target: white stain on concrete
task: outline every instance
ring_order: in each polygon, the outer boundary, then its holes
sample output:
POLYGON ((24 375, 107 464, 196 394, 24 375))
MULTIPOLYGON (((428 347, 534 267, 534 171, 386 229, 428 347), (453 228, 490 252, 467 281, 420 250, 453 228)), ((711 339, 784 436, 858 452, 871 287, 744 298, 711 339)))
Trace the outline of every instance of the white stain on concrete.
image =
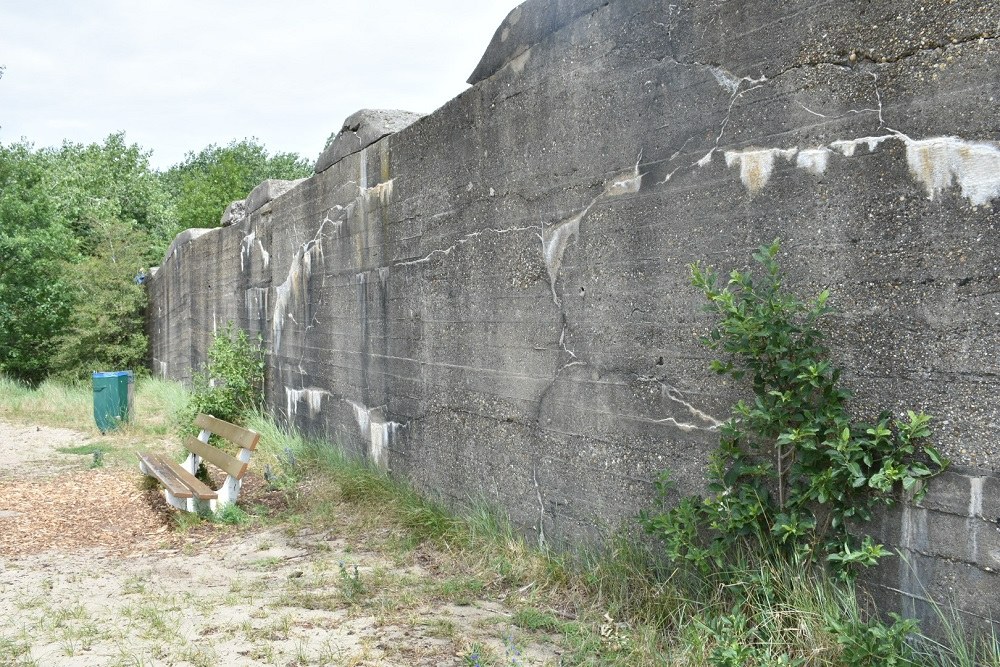
POLYGON ((368 438, 370 434, 371 415, 371 411, 363 405, 353 401, 347 400, 346 402, 352 407, 357 425, 363 437, 368 438))
POLYGON ((1000 150, 994 145, 983 142, 969 142, 956 137, 939 137, 922 140, 906 139, 907 160, 911 175, 925 187, 929 199, 933 200, 939 193, 956 185, 960 188, 962 195, 974 205, 983 205, 996 198, 1000 198, 1000 150))
POLYGON ((321 411, 322 401, 325 396, 330 396, 329 392, 321 389, 313 388, 293 389, 285 386, 286 398, 286 414, 290 417, 298 414, 298 406, 300 402, 305 402, 308 407, 309 416, 313 417, 321 411))
POLYGON ((695 423, 683 422, 674 417, 653 420, 657 423, 665 423, 670 424, 685 432, 698 431, 715 431, 723 426, 724 422, 699 409, 687 400, 683 392, 677 388, 653 376, 637 377, 640 382, 656 383, 660 386, 661 397, 683 407, 695 419, 695 423))
POLYGON ((375 185, 362 191, 362 196, 366 201, 366 203, 370 203, 373 199, 378 200, 382 205, 387 204, 392 195, 394 179, 391 179, 375 185))
POLYGON ((397 430, 404 426, 396 422, 389 421, 387 422, 372 422, 370 430, 370 457, 376 466, 384 469, 388 469, 389 447, 393 440, 397 430))
POLYGON ((247 319, 251 321, 260 319, 266 316, 268 310, 269 292, 269 288, 255 288, 248 288, 245 293, 245 306, 247 319))
POLYGON ((967 549, 970 560, 974 562, 980 562, 979 551, 979 532, 983 507, 983 493, 986 477, 970 477, 970 498, 968 507, 967 536, 967 549))
POLYGON ((567 245, 571 238, 578 238, 580 223, 597 203, 606 199, 629 194, 634 194, 640 191, 644 173, 640 172, 641 152, 635 166, 614 176, 606 182, 604 190, 579 212, 572 216, 544 228, 541 235, 543 257, 548 271, 554 304, 561 305, 556 289, 556 284, 567 245))
POLYGON ((724 153, 727 167, 739 165, 741 180, 751 194, 755 194, 765 187, 771 178, 777 157, 781 157, 790 162, 794 159, 798 152, 798 148, 786 149, 778 149, 774 148, 760 149, 753 148, 740 151, 728 151, 724 153))
POLYGON ((255 246, 258 248, 262 258, 264 270, 269 266, 269 253, 265 248, 261 239, 257 238, 255 231, 252 231, 242 239, 240 255, 241 271, 245 271, 252 257, 252 253, 255 246))
POLYGON ((252 231, 242 239, 241 244, 240 263, 241 261, 241 271, 246 271, 246 264, 249 260, 249 257, 256 239, 256 235, 255 231, 252 231))
POLYGON ((796 157, 796 166, 805 170, 817 176, 821 176, 826 172, 831 152, 827 147, 806 149, 799 151, 796 157))
POLYGON ((867 147, 869 153, 873 152, 881 143, 889 139, 898 138, 897 135, 889 134, 890 135, 870 136, 847 140, 840 140, 834 141, 830 144, 830 148, 839 152, 846 157, 852 157, 855 155, 857 148, 863 145, 867 147))
POLYGON ((306 291, 308 282, 313 270, 313 264, 322 265, 323 257, 322 238, 325 224, 322 224, 313 239, 306 243, 297 250, 290 265, 288 274, 284 282, 275 288, 275 305, 272 326, 273 350, 279 351, 283 332, 286 319, 294 319, 290 307, 300 302, 306 291))
MULTIPOLYGON (((901 132, 894 131, 890 134, 832 141, 828 146, 803 149, 759 148, 725 152, 727 167, 740 166, 741 181, 752 195, 767 185, 773 173, 778 156, 790 161, 795 160, 796 166, 818 175, 824 174, 829 167, 830 159, 834 152, 848 158, 854 157, 859 147, 866 147, 870 154, 888 140, 900 141, 905 147, 907 163, 910 175, 923 186, 930 200, 934 200, 943 192, 957 187, 963 197, 977 207, 1000 197, 1000 147, 991 142, 967 140, 951 136, 914 139, 901 132)), ((712 150, 697 165, 711 161, 712 150)))
POLYGON ((388 467, 389 448, 396 434, 401 429, 406 425, 381 418, 385 411, 385 407, 367 408, 362 404, 349 400, 344 401, 353 408, 356 423, 363 438, 367 441, 369 449, 368 454, 375 465, 384 469, 388 467))

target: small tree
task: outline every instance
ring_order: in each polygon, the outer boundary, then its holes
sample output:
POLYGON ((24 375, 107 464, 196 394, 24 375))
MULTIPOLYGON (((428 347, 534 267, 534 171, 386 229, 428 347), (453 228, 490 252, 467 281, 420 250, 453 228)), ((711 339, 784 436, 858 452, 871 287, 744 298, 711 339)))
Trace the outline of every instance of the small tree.
POLYGON ((819 323, 830 311, 827 290, 808 302, 783 289, 783 275, 777 262, 778 240, 753 255, 764 271, 761 278, 734 269, 724 285, 711 267, 691 266, 692 283, 707 298, 706 310, 716 316, 716 323, 702 343, 725 356, 710 363, 714 372, 750 382, 754 399, 736 403, 733 416, 722 428, 721 442, 709 469, 708 497, 687 499, 661 514, 644 516, 646 528, 664 539, 672 559, 691 562, 704 569, 721 566, 736 545, 748 545, 767 554, 782 553, 805 565, 821 559, 848 577, 857 565, 870 566, 889 552, 868 537, 860 541, 848 532, 850 522, 869 520, 875 506, 893 504, 899 489, 922 495, 925 481, 948 465, 934 448, 925 444, 930 416, 909 410, 902 419, 883 411, 872 425, 855 421, 846 410, 851 393, 839 385, 841 372, 831 361, 819 323))
POLYGON ((195 416, 200 413, 206 413, 233 423, 244 423, 248 414, 264 407, 265 354, 260 340, 253 342, 245 331, 235 328, 229 323, 214 335, 212 344, 208 352, 208 362, 202 370, 194 374, 192 396, 187 407, 180 416, 181 429, 190 429, 195 416))

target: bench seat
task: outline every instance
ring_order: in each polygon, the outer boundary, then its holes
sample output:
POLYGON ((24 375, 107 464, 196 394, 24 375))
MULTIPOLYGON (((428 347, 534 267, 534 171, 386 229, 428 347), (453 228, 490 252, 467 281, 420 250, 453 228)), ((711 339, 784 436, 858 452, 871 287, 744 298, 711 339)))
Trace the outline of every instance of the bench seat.
POLYGON ((249 460, 261 437, 255 432, 218 419, 210 415, 200 414, 195 418, 195 425, 202 430, 197 438, 190 437, 184 442, 189 454, 183 464, 179 464, 168 457, 160 454, 146 453, 139 454, 139 467, 144 474, 158 480, 163 486, 167 502, 173 506, 186 511, 197 512, 206 510, 214 512, 228 504, 236 502, 242 480, 248 469, 249 460), (198 469, 203 462, 214 465, 227 475, 219 489, 213 489, 196 477, 198 469), (218 436, 239 448, 236 457, 208 443, 212 435, 218 436))

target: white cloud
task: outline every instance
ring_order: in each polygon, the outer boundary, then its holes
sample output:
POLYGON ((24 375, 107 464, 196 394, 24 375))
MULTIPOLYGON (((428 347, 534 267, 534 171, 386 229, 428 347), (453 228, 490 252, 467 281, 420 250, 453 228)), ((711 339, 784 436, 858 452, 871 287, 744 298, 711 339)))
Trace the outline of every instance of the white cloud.
POLYGON ((430 112, 461 92, 499 23, 520 0, 430 0, 421 3, 381 0, 350 4, 333 0, 297 0, 285 3, 225 0, 87 0, 9 0, 0 7, 0 64, 8 67, 0 84, 0 142, 9 143, 25 136, 37 146, 58 145, 64 139, 82 142, 99 141, 112 132, 125 130, 128 139, 154 151, 153 165, 164 168, 205 145, 256 136, 272 151, 295 151, 312 160, 345 117, 362 107, 387 107, 430 112))

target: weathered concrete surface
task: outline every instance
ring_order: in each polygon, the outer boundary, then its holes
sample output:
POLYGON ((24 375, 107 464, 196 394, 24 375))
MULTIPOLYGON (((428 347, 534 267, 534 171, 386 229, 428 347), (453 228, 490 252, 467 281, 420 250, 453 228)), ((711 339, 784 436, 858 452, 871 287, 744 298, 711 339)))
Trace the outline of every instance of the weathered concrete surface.
MULTIPOLYGON (((492 46, 475 86, 429 117, 335 162, 243 221, 177 247, 151 282, 154 370, 183 379, 203 358, 212 330, 228 321, 263 335, 270 349, 268 400, 276 414, 312 434, 329 437, 450 500, 486 495, 541 541, 592 536, 647 507, 656 475, 669 467, 682 494, 701 491, 706 460, 739 387, 727 386, 707 371, 708 357, 696 340, 709 324, 687 279, 687 263, 702 259, 724 268, 745 265, 756 246, 781 236, 790 283, 806 295, 828 287, 841 314, 828 323, 859 413, 922 408, 936 417, 938 445, 957 463, 985 478, 1000 469, 1000 367, 996 326, 1000 307, 1000 3, 960 2, 668 2, 613 0, 577 13, 570 2, 528 2, 506 22, 517 48, 492 46)), ((989 549, 962 552, 962 521, 929 520, 927 558, 963 586, 997 585, 989 549)), ((900 546, 917 544, 925 505, 882 532, 900 546)), ((906 601, 923 594, 913 578, 891 584, 906 601)), ((942 499, 966 482, 949 477, 939 484, 942 499)))
POLYGON ((239 200, 233 202, 226 208, 221 217, 220 222, 220 226, 228 226, 241 223, 246 218, 247 212, 247 204, 246 200, 239 200))
POLYGON ((344 122, 341 130, 320 155, 314 169, 315 173, 320 173, 349 154, 355 153, 384 137, 404 129, 421 118, 423 114, 397 110, 362 109, 348 117, 344 122))

